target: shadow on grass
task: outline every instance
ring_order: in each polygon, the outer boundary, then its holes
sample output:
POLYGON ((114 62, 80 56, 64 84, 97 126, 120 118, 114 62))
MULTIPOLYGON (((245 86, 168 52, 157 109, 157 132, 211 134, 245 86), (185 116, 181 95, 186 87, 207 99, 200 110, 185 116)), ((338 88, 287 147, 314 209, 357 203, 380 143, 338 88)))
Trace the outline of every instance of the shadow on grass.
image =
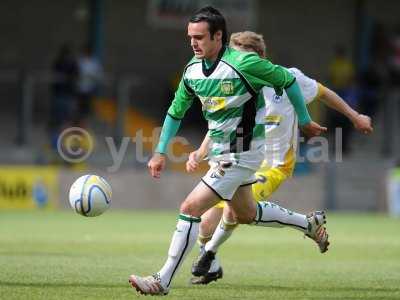
POLYGON ((52 257, 50 256, 59 257, 74 257, 81 256, 81 253, 72 253, 52 252, 22 252, 16 251, 12 252, 0 251, 0 256, 26 256, 31 257, 29 256, 40 257, 52 257))
POLYGON ((32 288, 33 287, 42 288, 55 287, 53 288, 66 287, 75 287, 98 288, 112 288, 117 289, 122 288, 126 289, 129 285, 127 281, 126 284, 119 283, 121 284, 112 284, 90 283, 80 283, 76 282, 66 283, 59 282, 61 283, 37 282, 31 282, 33 283, 25 282, 8 282, 0 281, 0 287, 2 286, 13 287, 28 287, 32 288))
POLYGON ((396 292, 400 292, 400 287, 377 288, 371 287, 339 286, 323 286, 315 287, 317 286, 295 287, 290 286, 264 285, 244 285, 222 284, 212 285, 213 289, 229 290, 231 291, 238 290, 242 291, 246 290, 253 291, 263 291, 267 290, 284 291, 288 291, 317 292, 327 292, 331 293, 338 292, 362 292, 366 293, 387 292, 393 293, 396 292))
MULTIPOLYGON (((299 293, 310 292, 314 294, 314 295, 320 293, 325 300, 332 299, 342 299, 343 295, 334 295, 337 293, 356 293, 358 296, 346 295, 346 299, 361 299, 359 293, 364 293, 369 296, 366 299, 382 300, 387 299, 397 299, 398 296, 394 297, 391 295, 376 295, 376 293, 393 293, 400 292, 400 288, 381 288, 332 286, 328 287, 298 287, 269 285, 251 285, 213 284, 209 286, 185 286, 179 285, 174 288, 183 290, 193 289, 193 292, 204 289, 204 291, 210 288, 214 290, 223 290, 227 292, 226 297, 231 293, 239 297, 244 296, 249 293, 260 292, 266 293, 275 291, 290 292, 301 292, 299 293)), ((125 289, 129 287, 128 283, 109 284, 105 283, 87 283, 71 282, 67 283, 31 282, 10 282, 0 281, 0 287, 39 288, 74 288, 78 287, 87 288, 125 289)), ((313 296, 309 295, 308 299, 322 299, 319 297, 313 296)), ((288 294, 286 299, 296 299, 296 297, 292 298, 288 294)))

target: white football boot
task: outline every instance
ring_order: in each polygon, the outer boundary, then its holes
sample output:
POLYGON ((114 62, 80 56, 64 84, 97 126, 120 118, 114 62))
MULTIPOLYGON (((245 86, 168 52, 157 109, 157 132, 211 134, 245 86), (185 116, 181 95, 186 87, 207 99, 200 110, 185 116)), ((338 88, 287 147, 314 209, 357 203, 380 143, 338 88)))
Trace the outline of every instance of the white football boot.
POLYGON ((326 216, 324 211, 314 211, 316 212, 312 212, 307 215, 308 226, 307 233, 305 233, 305 235, 315 241, 319 247, 321 253, 327 252, 329 244, 328 238, 329 236, 325 227, 324 228, 324 224, 326 224, 326 216))
POLYGON ((169 291, 169 289, 165 288, 161 285, 161 281, 158 273, 153 275, 145 277, 141 277, 136 275, 131 275, 129 278, 129 282, 133 288, 135 288, 137 292, 138 292, 144 295, 167 295, 169 291))

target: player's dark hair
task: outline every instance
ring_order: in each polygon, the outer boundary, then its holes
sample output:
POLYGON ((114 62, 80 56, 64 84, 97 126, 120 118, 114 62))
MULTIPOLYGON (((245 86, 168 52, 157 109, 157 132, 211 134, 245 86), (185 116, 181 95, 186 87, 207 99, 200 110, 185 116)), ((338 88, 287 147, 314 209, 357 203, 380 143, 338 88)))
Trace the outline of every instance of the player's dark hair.
POLYGON ((218 30, 222 30, 222 43, 225 44, 227 43, 227 34, 226 23, 225 19, 221 13, 215 8, 211 6, 207 6, 200 9, 191 17, 189 21, 190 23, 207 22, 211 38, 212 40, 214 35, 218 30))

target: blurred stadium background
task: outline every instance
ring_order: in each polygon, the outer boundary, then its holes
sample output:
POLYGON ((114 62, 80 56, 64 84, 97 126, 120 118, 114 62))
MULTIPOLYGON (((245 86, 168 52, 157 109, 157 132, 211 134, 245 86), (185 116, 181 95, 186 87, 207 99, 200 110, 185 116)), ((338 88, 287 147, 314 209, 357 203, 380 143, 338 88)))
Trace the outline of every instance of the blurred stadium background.
MULTIPOLYGON (((135 137, 139 129, 148 137, 154 128, 161 125, 183 67, 192 54, 186 35, 186 19, 193 11, 207 2, 219 6, 226 15, 230 32, 248 29, 264 34, 269 56, 273 62, 287 66, 294 66, 340 93, 347 101, 361 112, 371 115, 375 129, 373 135, 367 137, 353 131, 350 124, 315 103, 312 108, 314 118, 330 127, 329 143, 339 154, 322 155, 318 163, 303 162, 298 164, 296 174, 275 197, 285 205, 302 211, 317 208, 387 212, 391 198, 399 198, 398 193, 388 191, 389 182, 399 181, 395 171, 400 149, 399 121, 400 21, 396 12, 400 7, 399 1, 385 1, 385 5, 373 0, 333 1, 136 1, 49 1, 31 2, 1 0, 0 96, 2 101, 0 162, 3 166, 0 179, 0 207, 47 207, 45 202, 60 207, 66 206, 66 193, 70 183, 81 172, 99 172, 113 184, 115 195, 114 208, 175 208, 202 173, 189 177, 182 173, 182 164, 170 164, 168 174, 156 185, 146 174, 146 156, 151 153, 151 143, 143 143, 143 151, 133 143, 124 144, 123 137, 135 137), (93 136, 94 149, 82 164, 66 163, 56 150, 59 133, 70 126, 82 126, 93 136), (112 138, 118 151, 127 147, 121 165, 115 165, 106 137, 112 138), (91 51, 92 69, 81 61, 86 48, 91 51), (335 142, 334 127, 342 127, 343 138, 335 142), (99 78, 86 79, 96 69, 99 78), (89 109, 82 102, 90 103, 89 109)), ((190 110, 180 132, 192 145, 177 144, 175 151, 180 158, 199 143, 206 129, 197 105, 190 110)), ((305 141, 300 148, 303 158, 310 154, 310 146, 305 141)))
MULTIPOLYGON (((251 30, 264 34, 268 55, 274 63, 301 68, 303 72, 340 93, 349 104, 373 118, 374 134, 365 137, 352 130, 351 124, 315 102, 311 108, 314 119, 329 127, 329 153, 322 143, 301 143, 299 153, 305 159, 297 164, 295 175, 275 195, 273 200, 289 208, 303 212, 324 208, 331 212, 366 212, 400 217, 400 0, 350 0, 321 1, 201 0, 164 1, 160 0, 97 0, 39 1, 1 0, 0 5, 0 97, 2 105, 0 112, 0 217, 4 230, 25 214, 34 221, 37 216, 43 217, 41 210, 56 214, 68 207, 68 189, 76 178, 85 173, 96 173, 105 177, 114 188, 112 211, 128 209, 139 211, 153 208, 176 211, 183 198, 192 188, 202 174, 187 175, 183 170, 183 163, 169 163, 165 174, 156 184, 147 173, 146 158, 151 154, 152 144, 138 136, 151 137, 153 129, 161 125, 183 67, 192 55, 186 33, 186 21, 195 9, 209 3, 219 7, 226 16, 230 32, 251 30), (63 130, 76 125, 90 133, 90 138, 81 137, 57 143, 63 130), (60 155, 60 150, 71 150, 67 161, 60 155), (119 151, 123 160, 116 164, 112 157, 119 151), (82 154, 88 153, 87 159, 78 161, 82 154), (338 137, 336 127, 342 130, 338 137)), ((185 155, 198 145, 207 130, 197 103, 189 112, 179 132, 190 144, 176 143, 174 153, 184 161, 185 155)), ((24 244, 24 236, 19 241, 24 244)))

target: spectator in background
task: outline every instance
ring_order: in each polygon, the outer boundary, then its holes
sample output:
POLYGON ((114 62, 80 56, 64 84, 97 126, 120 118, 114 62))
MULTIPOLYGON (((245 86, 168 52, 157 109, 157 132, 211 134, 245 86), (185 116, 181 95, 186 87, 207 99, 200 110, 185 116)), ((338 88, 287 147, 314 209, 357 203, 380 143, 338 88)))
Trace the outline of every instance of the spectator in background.
POLYGON ((367 114, 372 117, 375 116, 378 109, 378 105, 380 100, 379 97, 380 88, 382 83, 380 76, 375 67, 372 63, 365 71, 361 72, 359 79, 360 91, 359 96, 360 94, 360 102, 359 104, 361 113, 367 114))
POLYGON ((329 66, 329 74, 331 83, 337 93, 341 96, 340 93, 345 94, 352 86, 354 82, 355 74, 355 70, 353 62, 347 57, 346 50, 342 45, 337 45, 335 51, 335 55, 329 66))
POLYGON ((390 41, 389 68, 390 80, 390 88, 388 92, 388 96, 391 100, 390 105, 387 105, 391 111, 390 113, 384 116, 390 119, 391 124, 384 129, 386 129, 391 125, 395 130, 390 129, 386 130, 398 137, 393 139, 393 136, 388 136, 387 140, 391 142, 391 147, 396 155, 398 160, 400 161, 400 156, 399 152, 400 144, 400 140, 397 133, 400 129, 400 122, 398 121, 398 117, 400 114, 400 22, 395 27, 391 36, 390 41))
POLYGON ((374 117, 378 110, 380 105, 384 102, 386 97, 382 97, 382 89, 384 82, 387 82, 388 76, 388 72, 387 67, 388 63, 387 58, 390 50, 390 45, 385 28, 382 24, 376 23, 372 31, 369 47, 368 61, 360 71, 359 81, 360 95, 360 111, 372 117, 374 117))
POLYGON ((52 97, 50 118, 49 122, 51 141, 52 146, 56 148, 58 135, 63 128, 71 123, 76 93, 76 82, 78 75, 78 68, 75 56, 70 45, 64 43, 60 48, 58 53, 51 66, 52 76, 51 91, 52 97))
POLYGON ((83 50, 78 62, 79 73, 78 82, 77 89, 78 87, 78 104, 77 106, 78 110, 77 114, 76 125, 81 127, 85 127, 88 115, 90 114, 91 106, 91 101, 97 94, 101 84, 104 78, 103 68, 99 61, 93 54, 92 48, 90 46, 86 46, 83 50))
MULTIPOLYGON (((352 108, 356 109, 358 105, 358 97, 355 79, 355 68, 353 62, 347 56, 345 47, 338 45, 335 50, 335 55, 329 66, 329 73, 330 83, 336 93, 346 101, 352 108)), ((344 155, 348 154, 350 149, 349 145, 352 129, 352 125, 346 118, 346 117, 336 112, 332 112, 327 116, 328 124, 328 128, 333 129, 336 127, 342 128, 342 150, 344 155)))
POLYGON ((396 86, 400 85, 400 22, 396 27, 390 41, 391 51, 389 59, 389 68, 391 80, 391 85, 396 86))

